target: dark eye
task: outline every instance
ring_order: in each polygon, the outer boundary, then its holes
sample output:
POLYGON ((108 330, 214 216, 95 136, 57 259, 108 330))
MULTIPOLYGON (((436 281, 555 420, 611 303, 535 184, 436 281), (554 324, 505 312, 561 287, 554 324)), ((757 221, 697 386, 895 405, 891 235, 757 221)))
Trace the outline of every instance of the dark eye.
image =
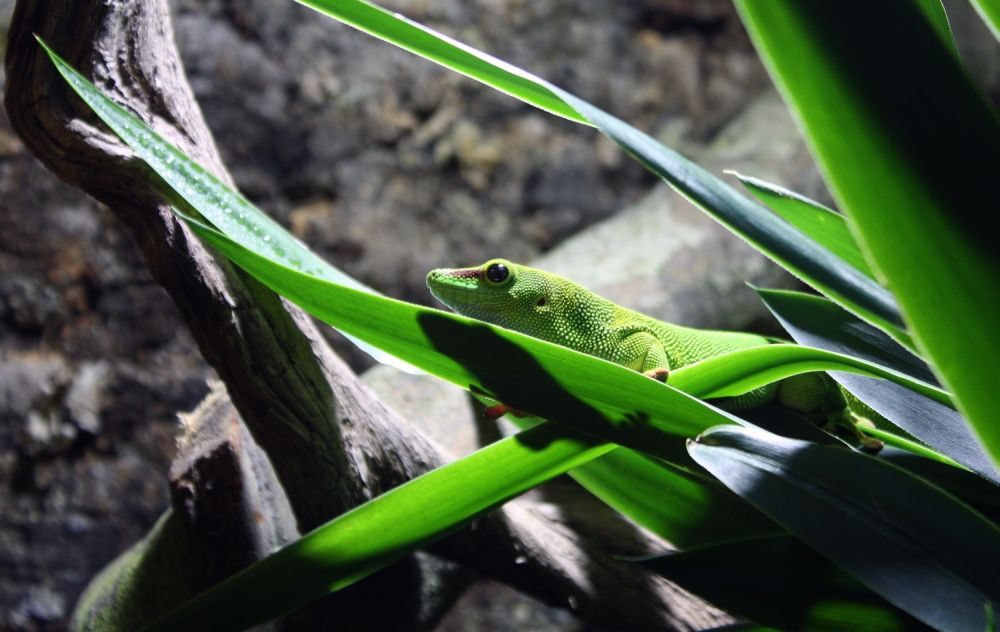
POLYGON ((486 271, 486 275, 489 280, 494 283, 500 283, 507 279, 509 275, 509 269, 503 264, 497 263, 490 266, 486 271))
POLYGON ((537 306, 544 306, 546 303, 546 299, 543 297, 539 299, 537 303, 537 306))

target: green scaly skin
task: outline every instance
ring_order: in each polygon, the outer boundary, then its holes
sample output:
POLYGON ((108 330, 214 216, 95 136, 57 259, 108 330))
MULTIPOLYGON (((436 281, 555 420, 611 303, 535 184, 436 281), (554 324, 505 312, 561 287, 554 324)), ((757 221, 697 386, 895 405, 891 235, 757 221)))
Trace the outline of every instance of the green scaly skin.
MULTIPOLYGON (((526 334, 622 365, 665 382, 670 371, 730 351, 771 344, 766 337, 746 333, 700 330, 666 323, 619 306, 562 277, 500 259, 494 259, 474 268, 432 270, 427 277, 427 285, 434 296, 459 314, 526 334)), ((837 384, 823 372, 794 376, 724 401, 720 405, 727 410, 740 410, 767 403, 783 405, 832 430, 840 423, 855 425, 845 396, 837 384)), ((865 445, 874 448, 881 447, 881 443, 857 433, 865 445)), ((494 417, 513 410, 501 405, 488 410, 494 417)))

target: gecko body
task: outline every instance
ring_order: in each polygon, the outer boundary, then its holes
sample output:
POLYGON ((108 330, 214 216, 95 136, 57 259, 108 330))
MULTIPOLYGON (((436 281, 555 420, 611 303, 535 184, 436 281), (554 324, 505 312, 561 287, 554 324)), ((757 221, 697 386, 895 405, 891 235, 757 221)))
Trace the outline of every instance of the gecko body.
MULTIPOLYGON (((477 267, 433 270, 427 275, 427 285, 434 296, 459 314, 519 332, 619 364, 665 382, 670 371, 712 357, 736 350, 771 344, 771 339, 748 333, 703 330, 670 324, 622 307, 565 278, 540 270, 496 258, 477 267)), ((853 428, 866 447, 879 448, 881 443, 857 431, 856 425, 870 426, 870 422, 853 414, 844 393, 832 378, 821 372, 796 375, 719 402, 723 409, 740 410, 771 402, 785 406, 832 430, 840 423, 853 428)), ((494 416, 516 411, 500 405, 487 410, 494 416)))

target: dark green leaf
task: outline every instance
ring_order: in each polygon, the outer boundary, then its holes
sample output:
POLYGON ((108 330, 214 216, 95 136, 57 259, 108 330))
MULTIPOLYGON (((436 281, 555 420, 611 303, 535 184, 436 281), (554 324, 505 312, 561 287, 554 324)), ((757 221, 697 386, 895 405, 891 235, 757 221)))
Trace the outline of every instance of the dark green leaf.
POLYGON ((995 284, 1000 275, 1000 216, 997 212, 1000 187, 995 168, 1000 162, 1000 122, 994 109, 968 78, 959 63, 916 3, 899 0, 859 3, 819 2, 754 2, 736 1, 758 50, 800 122, 840 207, 850 218, 903 308, 909 326, 966 414, 994 460, 1000 457, 1000 424, 996 423, 997 385, 1000 381, 1000 340, 996 328, 1000 297, 995 284))
POLYGON ((969 471, 947 465, 931 459, 920 456, 911 452, 897 449, 891 446, 885 446, 876 457, 906 469, 937 485, 968 504, 996 524, 1000 524, 1000 487, 969 471))
POLYGON ((818 296, 785 290, 764 290, 755 288, 760 298, 799 344, 856 357, 894 370, 929 384, 939 384, 935 375, 924 361, 897 343, 882 331, 859 319, 829 300, 818 296))
POLYGON ((710 429, 688 447, 692 457, 726 484, 812 548, 824 555, 891 603, 941 631, 964 631, 986 628, 986 603, 1000 600, 1000 530, 976 512, 937 487, 904 470, 856 452, 781 438, 755 429, 721 427, 710 429))
POLYGON ((841 215, 805 197, 774 184, 735 172, 733 173, 755 197, 795 227, 850 265, 871 278, 875 278, 858 245, 850 231, 847 220, 841 215))
MULTIPOLYGON (((800 344, 854 356, 889 367, 927 382, 935 382, 928 366, 876 328, 858 319, 830 301, 819 297, 794 292, 759 290, 758 294, 792 337, 800 344)), ((877 412, 913 436, 965 466, 996 482, 1000 482, 1000 473, 963 417, 951 408, 896 383, 840 372, 831 372, 832 377, 877 412)))
POLYGON ((789 632, 824 631, 862 632, 929 631, 929 627, 889 603, 823 557, 790 535, 745 539, 636 561, 642 565, 732 614, 789 632))

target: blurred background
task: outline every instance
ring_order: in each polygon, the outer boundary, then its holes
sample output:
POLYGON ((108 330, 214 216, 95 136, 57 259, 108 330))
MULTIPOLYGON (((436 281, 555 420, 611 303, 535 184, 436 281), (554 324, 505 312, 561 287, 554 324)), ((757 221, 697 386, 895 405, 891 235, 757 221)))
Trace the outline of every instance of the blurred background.
MULTIPOLYGON (((423 278, 430 268, 476 264, 496 256, 545 264, 645 312, 689 325, 774 330, 742 281, 789 286, 795 282, 664 188, 654 177, 599 133, 542 112, 286 0, 172 0, 175 34, 192 87, 236 183, 246 195, 337 266, 391 297, 431 305, 423 278)), ((176 414, 196 407, 212 377, 168 296, 150 279, 137 246, 108 210, 55 178, 24 150, 0 111, 0 630, 63 630, 80 591, 97 571, 143 535, 168 504, 166 476, 178 430, 176 414)), ((728 0, 390 0, 382 5, 550 80, 638 127, 715 171, 734 167, 833 204, 728 0)), ((581 627, 566 612, 550 609, 486 581, 469 591, 439 630, 577 630, 581 627)), ((1000 101, 1000 55, 995 41, 964 0, 945 2, 967 68, 994 101, 1000 101)), ((372 367, 371 360, 326 327, 334 346, 359 374, 372 367)), ((4 44, 14 2, 0 0, 0 49, 4 44)))

